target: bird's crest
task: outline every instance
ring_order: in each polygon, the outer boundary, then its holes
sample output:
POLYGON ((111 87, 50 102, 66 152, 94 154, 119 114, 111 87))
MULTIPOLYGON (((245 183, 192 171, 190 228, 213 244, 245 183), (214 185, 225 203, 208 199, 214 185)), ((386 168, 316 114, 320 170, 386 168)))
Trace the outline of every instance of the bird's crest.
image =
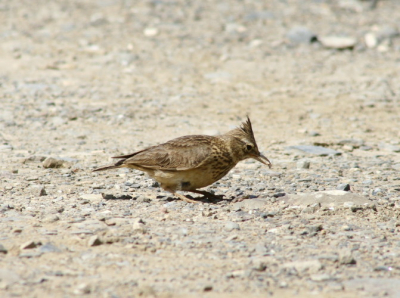
POLYGON ((256 145, 256 142, 252 128, 252 125, 250 120, 248 116, 247 117, 247 121, 242 123, 240 129, 252 143, 256 145))
POLYGON ((241 140, 246 140, 251 143, 257 148, 257 144, 254 135, 252 128, 252 125, 250 120, 248 116, 247 119, 241 126, 226 133, 226 135, 230 135, 241 140))

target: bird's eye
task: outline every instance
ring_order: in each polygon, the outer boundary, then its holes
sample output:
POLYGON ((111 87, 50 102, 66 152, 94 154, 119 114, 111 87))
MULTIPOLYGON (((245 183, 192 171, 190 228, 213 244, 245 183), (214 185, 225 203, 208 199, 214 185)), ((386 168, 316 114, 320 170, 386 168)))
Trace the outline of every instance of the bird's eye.
POLYGON ((250 151, 253 149, 253 146, 248 144, 246 147, 247 150, 250 151))

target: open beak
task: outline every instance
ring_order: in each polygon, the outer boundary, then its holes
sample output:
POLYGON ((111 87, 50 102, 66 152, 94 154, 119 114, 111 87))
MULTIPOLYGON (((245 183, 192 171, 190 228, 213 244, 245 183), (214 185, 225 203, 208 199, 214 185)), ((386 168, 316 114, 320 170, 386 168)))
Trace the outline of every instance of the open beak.
POLYGON ((272 165, 270 161, 269 161, 267 157, 266 158, 263 154, 259 153, 261 154, 258 156, 252 156, 252 158, 266 165, 270 168, 272 167, 272 165))

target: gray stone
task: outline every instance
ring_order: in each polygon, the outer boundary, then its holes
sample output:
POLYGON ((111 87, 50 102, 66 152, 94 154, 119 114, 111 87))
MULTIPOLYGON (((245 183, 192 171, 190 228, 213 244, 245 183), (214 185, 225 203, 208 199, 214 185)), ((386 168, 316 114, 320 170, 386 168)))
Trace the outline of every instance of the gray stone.
POLYGON ((273 196, 275 198, 277 198, 282 197, 286 195, 286 193, 280 192, 276 192, 278 193, 274 193, 273 196))
POLYGON ((274 17, 274 16, 273 12, 264 10, 265 11, 255 11, 248 14, 244 17, 244 19, 249 21, 258 20, 264 20, 273 19, 274 17))
POLYGON ((7 254, 8 251, 7 250, 1 243, 0 246, 0 253, 5 254, 7 254))
POLYGON ((59 126, 64 124, 67 123, 67 120, 61 117, 55 116, 57 117, 52 117, 49 122, 51 122, 49 123, 55 126, 59 126))
POLYGON ((21 250, 28 249, 36 248, 36 247, 41 244, 40 243, 32 241, 32 240, 26 242, 21 245, 20 244, 20 248, 21 250))
POLYGON ((265 247, 265 243, 261 242, 260 242, 256 244, 254 248, 257 255, 263 256, 268 255, 268 250, 266 246, 265 247))
POLYGON ((230 272, 225 276, 228 278, 245 278, 250 276, 251 272, 248 270, 237 270, 230 272))
POLYGON ((47 158, 44 156, 37 155, 33 155, 26 158, 25 158, 21 161, 23 164, 33 162, 41 162, 45 160, 47 158))
POLYGON ((93 236, 89 238, 88 242, 88 246, 92 247, 94 246, 98 246, 102 244, 102 242, 98 236, 97 235, 93 235, 93 236))
POLYGON ((80 296, 81 295, 86 295, 91 293, 91 289, 89 285, 85 283, 83 283, 79 285, 74 289, 73 293, 80 296))
POLYGON ((279 287, 280 288, 284 288, 282 289, 288 288, 289 284, 285 281, 281 281, 281 283, 280 281, 278 285, 279 287))
POLYGON ((229 72, 225 72, 221 71, 222 72, 216 72, 208 73, 204 75, 204 78, 209 80, 213 82, 227 81, 231 80, 232 76, 229 72))
POLYGON ((278 178, 282 176, 282 172, 278 172, 269 170, 262 170, 261 173, 262 175, 270 177, 278 177, 278 178))
POLYGON ((53 158, 54 157, 49 157, 45 159, 42 164, 44 168, 60 168, 66 166, 67 166, 67 162, 65 160, 53 158))
POLYGON ((334 280, 336 279, 328 274, 312 274, 310 277, 311 280, 316 282, 320 282, 334 280))
POLYGON ((337 190, 346 191, 350 191, 350 185, 345 183, 341 183, 343 184, 339 184, 336 189, 337 190))
POLYGON ((261 213, 260 216, 265 219, 265 218, 272 217, 276 216, 278 213, 277 211, 269 211, 267 212, 261 213))
POLYGON ((1 289, 3 289, 14 284, 22 281, 21 277, 16 273, 14 271, 3 268, 0 268, 0 285, 1 289))
POLYGON ((280 199, 291 206, 307 207, 313 204, 318 203, 323 207, 340 207, 363 206, 367 207, 373 205, 369 199, 365 197, 358 194, 353 193, 339 190, 332 190, 328 191, 323 191, 312 193, 299 193, 295 195, 291 194, 288 194, 280 199))
POLYGON ((47 216, 41 221, 48 223, 50 223, 58 221, 60 219, 58 215, 56 214, 52 214, 47 216))
POLYGON ((147 230, 147 228, 144 221, 142 219, 138 218, 136 219, 134 219, 132 227, 133 231, 145 234, 147 230))
POLYGON ((309 161, 301 160, 302 161, 298 161, 296 165, 297 165, 297 169, 309 169, 310 167, 310 163, 309 161))
POLYGON ((297 146, 292 146, 286 147, 287 150, 299 152, 305 154, 321 156, 336 155, 341 155, 341 152, 332 149, 319 146, 305 145, 299 145, 297 146))
POLYGON ((383 266, 378 266, 374 268, 374 271, 392 271, 393 269, 394 268, 390 266, 386 266, 382 265, 383 266))
POLYGON ((239 224, 238 224, 234 222, 227 222, 225 225, 225 230, 229 231, 236 230, 240 230, 240 228, 239 224))
POLYGON ((394 145, 383 143, 381 143, 378 145, 381 150, 383 150, 391 152, 400 152, 400 146, 396 145, 394 145))
POLYGON ((56 252, 61 252, 61 249, 60 249, 51 243, 47 243, 45 244, 41 246, 40 245, 39 252, 45 253, 56 252))
POLYGON ((250 210, 257 209, 263 209, 268 203, 269 202, 265 199, 247 199, 240 202, 234 203, 233 206, 235 209, 235 210, 243 208, 244 209, 250 210))
POLYGON ((308 232, 310 235, 314 235, 323 230, 323 226, 321 224, 319 225, 312 225, 306 226, 306 228, 308 232))
POLYGON ((25 252, 21 252, 19 255, 20 258, 33 258, 38 257, 42 255, 42 252, 38 251, 23 251, 25 252))
POLYGON ((28 177, 27 176, 26 181, 36 181, 40 179, 36 176, 30 176, 32 177, 28 177))
POLYGON ((38 192, 38 196, 46 196, 47 194, 47 193, 44 187, 40 187, 39 191, 38 192))
POLYGON ((316 34, 313 33, 309 28, 301 26, 296 26, 291 29, 287 32, 286 37, 293 43, 310 43, 317 40, 316 34))
POLYGON ((93 234, 93 231, 89 230, 73 230, 68 233, 72 234, 77 235, 93 234))
POLYGON ((326 37, 321 37, 318 39, 321 43, 321 44, 327 48, 338 49, 350 49, 354 48, 357 43, 356 39, 352 37, 332 36, 324 36, 326 37))
POLYGON ((379 43, 378 39, 376 34, 372 32, 369 32, 364 35, 364 39, 365 43, 368 48, 375 48, 379 43))
POLYGON ((391 39, 400 35, 400 34, 399 30, 395 27, 387 25, 383 27, 376 33, 380 43, 383 40, 387 39, 391 39))
POLYGON ((102 194, 82 194, 78 197, 83 200, 87 200, 93 203, 98 203, 104 200, 102 194))
POLYGON ((213 286, 211 285, 207 285, 203 286, 203 291, 205 292, 209 292, 213 290, 213 286))
POLYGON ((394 170, 400 171, 400 163, 395 163, 397 164, 393 164, 392 167, 394 170))
POLYGON ((321 204, 319 203, 315 203, 310 206, 303 208, 301 212, 305 214, 311 214, 316 212, 321 208, 321 204))
POLYGON ((78 223, 83 222, 87 219, 86 218, 82 217, 75 217, 68 221, 70 223, 78 223))
POLYGON ((179 232, 182 236, 187 236, 188 234, 188 229, 186 228, 181 228, 180 227, 179 232))
POLYGON ((339 257, 339 263, 343 265, 353 265, 357 263, 352 254, 351 251, 342 251, 344 252, 340 252, 339 257))
POLYGON ((376 196, 377 195, 382 194, 382 192, 383 192, 381 188, 376 188, 372 191, 372 195, 376 196))
POLYGON ((344 139, 342 140, 341 140, 336 144, 341 145, 349 145, 353 147, 354 148, 358 148, 364 145, 364 140, 358 139, 344 139))
POLYGON ((94 231, 101 230, 105 230, 107 226, 105 222, 103 221, 98 220, 94 219, 89 219, 82 222, 77 222, 73 224, 73 228, 76 229, 82 229, 82 230, 86 229, 94 231))
POLYGON ((309 130, 308 135, 312 137, 320 136, 321 134, 319 132, 315 131, 310 131, 309 130))
POLYGON ((9 151, 13 150, 13 147, 10 145, 0 145, 0 152, 5 151, 9 151))
POLYGON ((120 226, 127 225, 129 224, 129 220, 125 218, 110 218, 105 220, 106 225, 111 226, 120 226))
POLYGON ((353 228, 347 225, 344 225, 340 228, 344 231, 352 231, 353 229, 353 228))
POLYGON ((262 272, 266 270, 267 268, 267 264, 261 260, 255 260, 252 262, 253 264, 251 269, 257 271, 262 272))
POLYGON ((373 149, 371 146, 363 145, 365 146, 360 146, 360 148, 358 149, 365 151, 369 151, 373 149))
POLYGON ((156 297, 156 293, 152 286, 147 285, 143 285, 138 288, 137 292, 139 296, 148 297, 156 297))
POLYGON ((315 273, 322 269, 322 264, 317 260, 306 260, 304 261, 297 261, 285 263, 283 264, 283 268, 293 269, 294 268, 297 272, 302 273, 306 272, 311 273, 315 273))

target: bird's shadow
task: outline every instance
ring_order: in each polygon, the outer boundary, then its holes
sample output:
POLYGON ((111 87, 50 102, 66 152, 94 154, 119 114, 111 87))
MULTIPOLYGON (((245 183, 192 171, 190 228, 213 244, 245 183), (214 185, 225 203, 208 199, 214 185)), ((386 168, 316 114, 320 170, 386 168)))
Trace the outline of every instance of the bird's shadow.
POLYGON ((112 194, 102 194, 103 199, 108 200, 131 200, 135 198, 129 195, 120 195, 116 196, 112 194))
MULTIPOLYGON (((190 195, 186 195, 188 198, 198 202, 206 203, 217 204, 221 202, 225 202, 230 200, 224 199, 224 195, 203 195, 196 197, 194 197, 190 195)), ((178 200, 180 200, 181 199, 175 198, 178 200)))
MULTIPOLYGON (((224 199, 224 195, 213 195, 211 196, 203 195, 196 197, 194 197, 190 195, 186 195, 188 198, 195 201, 204 203, 217 204, 221 202, 229 202, 232 200, 228 199, 224 199)), ((103 192, 102 196, 104 200, 108 201, 108 200, 112 201, 121 200, 135 200, 136 198, 132 196, 128 195, 122 195, 104 194, 103 192)), ((157 196, 157 199, 161 199, 165 201, 171 202, 174 201, 182 201, 179 198, 171 196, 163 197, 165 196, 157 196)))

